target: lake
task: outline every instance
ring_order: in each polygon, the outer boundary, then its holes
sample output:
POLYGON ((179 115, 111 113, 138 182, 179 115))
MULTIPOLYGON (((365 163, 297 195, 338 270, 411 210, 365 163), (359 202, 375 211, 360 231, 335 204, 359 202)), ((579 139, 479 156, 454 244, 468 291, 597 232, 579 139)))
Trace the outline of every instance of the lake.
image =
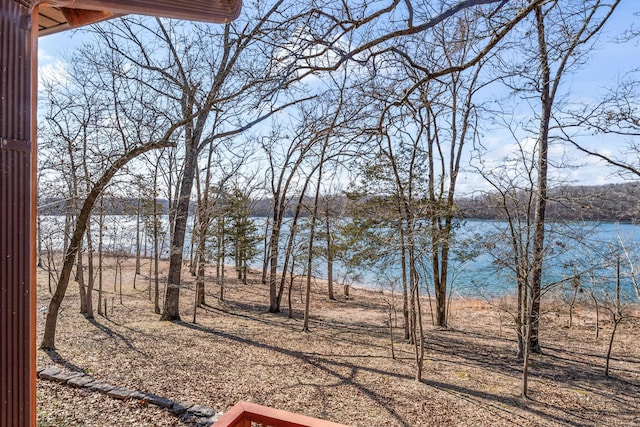
MULTIPOLYGON (((619 253, 621 261, 621 287, 626 300, 638 300, 633 281, 632 268, 640 268, 640 226, 627 223, 574 223, 565 224, 549 223, 545 244, 547 251, 545 258, 543 282, 546 287, 563 289, 570 293, 577 282, 571 278, 578 277, 581 289, 587 293, 593 291, 602 298, 612 298, 616 277, 616 264, 619 253)), ((449 271, 449 289, 454 297, 492 297, 515 294, 515 281, 510 265, 513 255, 504 234, 507 224, 501 221, 465 220, 459 226, 456 231, 449 271)), ((334 279, 340 284, 346 283, 378 289, 400 289, 400 264, 397 259, 387 265, 348 270, 339 261, 334 264, 334 279)), ((111 215, 105 217, 104 244, 105 251, 135 253, 136 217, 111 215)), ((62 248, 64 224, 64 216, 44 216, 41 223, 43 252, 50 247, 57 250, 62 248)), ((430 277, 429 258, 425 252, 419 264, 419 273, 422 286, 432 294, 430 277)), ((326 279, 326 263, 319 259, 314 268, 315 275, 326 279)), ((143 230, 142 237, 142 252, 148 256, 152 254, 152 247, 143 230)), ((185 259, 189 259, 191 251, 189 224, 185 246, 185 259)), ((168 257, 168 234, 162 245, 162 257, 168 257)), ((264 227, 265 218, 252 218, 258 228, 264 227)), ((262 268, 261 255, 251 263, 253 268, 262 268)), ((94 247, 97 245, 97 227, 94 223, 94 247)), ((162 220, 166 230, 169 219, 165 216, 162 220)), ((283 242, 288 230, 285 224, 283 231, 283 242)))

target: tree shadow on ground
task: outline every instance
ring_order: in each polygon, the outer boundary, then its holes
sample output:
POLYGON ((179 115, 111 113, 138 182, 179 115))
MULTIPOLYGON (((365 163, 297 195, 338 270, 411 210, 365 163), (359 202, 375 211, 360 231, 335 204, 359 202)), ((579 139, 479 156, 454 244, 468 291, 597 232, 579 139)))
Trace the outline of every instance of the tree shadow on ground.
MULTIPOLYGON (((183 322, 175 322, 181 326, 237 342, 250 347, 255 347, 272 351, 294 358, 300 362, 322 371, 335 380, 332 384, 323 386, 328 388, 343 385, 354 388, 363 393, 402 425, 409 425, 408 421, 395 409, 386 396, 378 392, 373 387, 357 382, 356 377, 362 372, 406 380, 413 380, 412 376, 355 363, 353 358, 346 362, 321 354, 295 350, 241 337, 204 326, 183 322)), ((589 424, 590 416, 589 412, 571 411, 536 400, 534 394, 534 400, 525 400, 516 396, 502 395, 429 378, 421 382, 427 386, 468 401, 484 408, 495 416, 509 420, 531 421, 526 414, 533 414, 550 423, 577 426, 589 424), (544 408, 555 409, 556 414, 551 413, 544 408)), ((427 341, 432 343, 432 352, 429 357, 450 359, 449 354, 455 355, 456 364, 464 362, 470 365, 481 366, 517 378, 520 370, 514 364, 515 357, 497 359, 494 352, 496 348, 487 348, 481 352, 470 350, 463 340, 442 336, 437 339, 432 334, 427 341)))
POLYGON ((54 363, 63 367, 70 371, 74 372, 78 372, 88 376, 88 372, 84 369, 72 363, 62 356, 58 351, 54 350, 43 350, 54 363))
MULTIPOLYGON (((543 355, 532 355, 530 371, 530 384, 535 384, 537 380, 559 385, 581 393, 585 392, 600 396, 615 404, 606 409, 611 417, 621 415, 631 416, 637 410, 640 385, 610 377, 606 378, 603 373, 604 361, 595 365, 593 360, 583 361, 569 349, 559 349, 547 346, 543 355)), ((448 359, 457 366, 465 366, 475 368, 488 368, 492 372, 498 373, 514 378, 520 378, 522 361, 516 358, 513 350, 516 345, 495 345, 496 341, 488 338, 471 343, 467 340, 464 332, 449 331, 429 332, 426 342, 427 348, 431 351, 429 356, 438 359, 448 359)), ((572 409, 540 401, 538 404, 567 414, 566 418, 559 421, 573 425, 584 425, 593 423, 592 415, 603 416, 603 409, 592 409, 587 406, 572 409)), ((538 411, 539 415, 548 418, 543 412, 538 411)), ((442 384, 443 387, 455 387, 448 384, 442 384)), ((527 404, 527 411, 532 411, 531 406, 527 404)), ((635 376, 640 373, 635 371, 635 376)))
POLYGON ((276 352, 296 359, 301 362, 312 366, 325 372, 336 379, 338 381, 328 387, 333 387, 340 385, 356 386, 360 392, 365 394, 387 412, 396 420, 403 425, 409 426, 386 400, 385 398, 371 389, 355 383, 354 378, 357 372, 361 368, 350 364, 340 363, 330 359, 321 356, 284 348, 244 338, 223 332, 201 325, 184 322, 174 322, 185 327, 229 340, 235 341, 247 346, 260 348, 276 352), (334 365, 349 368, 349 374, 345 375, 326 366, 334 365))
POLYGON ((138 348, 132 343, 131 339, 123 334, 118 332, 104 324, 100 323, 97 319, 93 318, 88 320, 91 324, 110 338, 118 341, 123 343, 126 347, 142 356, 146 356, 146 354, 138 348))
MULTIPOLYGON (((525 400, 518 396, 522 362, 516 358, 516 340, 474 330, 441 330, 427 328, 426 340, 427 356, 437 368, 425 370, 423 385, 469 402, 508 422, 561 424, 574 426, 595 425, 609 419, 620 421, 633 420, 638 407, 639 384, 621 378, 605 378, 602 372, 603 356, 579 349, 546 347, 544 355, 533 355, 530 376, 530 400, 525 400), (504 374, 506 387, 499 391, 487 390, 481 380, 467 384, 460 384, 456 377, 447 379, 443 372, 455 373, 461 367, 486 375, 504 374), (595 408, 590 406, 588 399, 589 394, 600 396, 605 403, 595 408), (569 402, 562 401, 568 397, 569 402)), ((414 380, 409 374, 412 355, 409 345, 401 349, 403 369, 394 368, 389 356, 389 367, 367 366, 367 360, 373 358, 385 358, 380 351, 385 349, 384 345, 376 344, 371 335, 381 338, 388 336, 388 326, 380 326, 337 316, 325 316, 322 311, 312 317, 312 336, 363 346, 363 355, 348 355, 328 350, 327 354, 290 348, 285 345, 265 342, 265 338, 240 336, 204 326, 181 322, 183 326, 234 341, 244 345, 270 350, 294 358, 298 362, 322 371, 335 380, 330 385, 304 384, 312 387, 328 389, 322 395, 330 395, 330 387, 345 385, 364 394, 402 425, 409 425, 408 416, 394 405, 389 396, 371 384, 357 381, 360 373, 371 374, 403 380, 414 380)), ((284 315, 265 314, 266 307, 244 302, 226 302, 223 310, 213 308, 209 311, 289 330, 300 330, 300 325, 287 320, 284 315)), ((640 373, 633 365, 633 360, 625 357, 619 359, 626 364, 615 372, 639 378, 640 373)))
MULTIPOLYGON (((388 333, 386 327, 377 327, 369 325, 354 325, 348 322, 332 321, 326 321, 321 318, 313 317, 310 321, 312 331, 322 330, 321 334, 331 334, 331 339, 351 344, 358 345, 365 343, 369 346, 376 346, 371 341, 367 336, 372 334, 381 337, 386 337, 388 333), (354 336, 363 336, 362 340, 355 340, 354 336)), ((228 305, 222 308, 208 305, 199 308, 211 313, 221 314, 262 324, 291 331, 302 331, 302 325, 298 323, 299 319, 288 319, 281 313, 268 313, 265 311, 252 311, 253 304, 236 303, 232 306, 228 305), (232 310, 232 307, 240 311, 232 310)), ((193 325, 193 323, 182 322, 188 325, 193 325)))

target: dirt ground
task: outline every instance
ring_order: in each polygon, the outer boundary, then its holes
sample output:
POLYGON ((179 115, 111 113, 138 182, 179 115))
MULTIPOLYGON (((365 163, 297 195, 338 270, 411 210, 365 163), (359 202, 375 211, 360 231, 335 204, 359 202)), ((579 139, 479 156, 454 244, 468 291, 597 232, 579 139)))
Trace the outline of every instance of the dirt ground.
MULTIPOLYGON (((104 272, 109 312, 88 322, 79 312, 78 285, 71 282, 60 314, 55 352, 37 351, 38 367, 56 366, 87 373, 100 380, 181 401, 207 405, 224 412, 240 399, 354 426, 547 426, 623 426, 640 425, 640 352, 638 307, 629 307, 615 337, 609 379, 603 373, 612 323, 604 310, 600 314, 599 338, 595 338, 595 309, 585 303, 576 308, 570 329, 567 304, 550 298, 543 301, 545 312, 541 327, 542 355, 532 355, 529 383, 530 399, 520 398, 522 364, 516 357, 516 336, 510 316, 504 309, 509 302, 453 299, 448 330, 432 327, 428 301, 423 302, 426 338, 423 382, 416 382, 414 348, 403 340, 400 296, 353 287, 347 300, 338 288, 335 302, 327 299, 325 285, 318 282, 313 287, 310 332, 302 332, 302 301, 298 282, 293 289, 293 319, 287 317, 285 295, 282 314, 268 314, 268 290, 254 273, 246 285, 227 278, 225 303, 220 303, 214 277, 207 284, 206 307, 197 309, 197 323, 193 324, 193 279, 185 270, 181 301, 182 322, 160 322, 149 298, 147 276, 138 276, 133 290, 133 261, 124 267, 122 304, 114 289, 113 268, 104 272), (390 351, 389 306, 397 305, 397 325, 392 312, 395 360, 390 351)), ((43 426, 180 426, 186 424, 163 409, 133 401, 125 402, 39 379, 37 387, 38 425, 43 426)), ((50 297, 46 271, 39 270, 38 327, 40 338, 50 297)))

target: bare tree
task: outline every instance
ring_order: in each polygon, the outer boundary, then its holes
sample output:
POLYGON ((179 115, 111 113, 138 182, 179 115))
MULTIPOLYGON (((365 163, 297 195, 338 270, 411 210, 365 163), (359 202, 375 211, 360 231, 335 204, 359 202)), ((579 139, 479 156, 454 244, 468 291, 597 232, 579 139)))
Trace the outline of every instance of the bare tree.
POLYGON ((121 61, 129 64, 141 71, 135 75, 124 74, 123 78, 134 80, 156 95, 155 105, 148 105, 155 111, 162 111, 172 126, 180 127, 182 143, 182 172, 177 183, 178 193, 173 213, 168 281, 161 320, 179 320, 179 301, 183 252, 189 207, 199 154, 206 148, 217 141, 226 140, 248 129, 286 107, 287 103, 281 103, 271 98, 277 88, 284 85, 273 52, 276 48, 273 43, 259 44, 261 40, 270 37, 277 38, 281 31, 287 31, 278 15, 283 2, 278 1, 265 10, 257 8, 252 16, 221 27, 182 24, 163 20, 150 21, 126 18, 117 23, 106 24, 96 30, 104 43, 116 52, 121 61), (216 51, 211 52, 211 46, 220 46, 216 51), (145 85, 153 80, 154 85, 145 85))
POLYGON ((323 65, 314 60, 308 60, 300 66, 300 72, 311 74, 320 70, 335 71, 348 62, 364 63, 378 60, 391 54, 411 61, 413 65, 424 70, 426 75, 405 94, 410 95, 421 85, 427 81, 474 66, 499 44, 507 35, 537 7, 545 3, 545 0, 536 0, 512 2, 501 0, 466 0, 419 4, 397 0, 371 5, 363 1, 337 3, 330 5, 314 3, 307 15, 316 17, 307 35, 315 49, 313 58, 321 57, 329 58, 323 65), (478 22, 478 26, 488 29, 482 36, 482 42, 474 54, 467 58, 463 63, 421 67, 411 51, 406 49, 405 40, 415 36, 427 38, 432 28, 456 18, 463 11, 474 14, 478 22))
POLYGON ((205 293, 204 280, 207 248, 207 237, 210 231, 211 224, 214 211, 221 195, 224 191, 225 183, 232 175, 231 173, 225 173, 225 177, 221 178, 220 183, 214 187, 212 185, 212 176, 214 164, 222 171, 222 162, 218 160, 214 162, 213 157, 215 151, 215 147, 209 146, 204 169, 204 177, 200 179, 200 174, 196 173, 196 185, 197 203, 196 216, 194 220, 194 232, 192 236, 192 247, 195 242, 195 251, 192 255, 194 262, 192 274, 196 275, 196 306, 203 306, 205 303, 205 293))
MULTIPOLYGON (((488 55, 473 66, 463 71, 454 71, 435 81, 425 80, 424 71, 407 61, 404 65, 412 85, 422 80, 422 85, 417 87, 416 97, 404 101, 412 107, 407 109, 419 130, 418 137, 424 139, 420 143, 426 153, 428 198, 429 203, 425 217, 429 220, 431 272, 435 291, 436 309, 435 324, 441 327, 447 327, 447 298, 450 285, 450 260, 455 218, 459 216, 455 202, 457 181, 461 170, 461 161, 470 142, 476 139, 476 125, 479 106, 475 94, 488 84, 482 80, 481 73, 485 64, 492 56, 488 55)), ((462 63, 475 52, 479 30, 476 19, 469 13, 460 12, 457 16, 456 24, 448 27, 438 25, 432 30, 436 42, 431 52, 424 52, 428 63, 453 65, 462 63)))
MULTIPOLYGON (((536 7, 534 27, 537 38, 537 46, 532 59, 538 60, 539 66, 533 80, 535 90, 540 96, 537 136, 538 143, 537 166, 537 176, 534 225, 532 264, 531 300, 530 341, 529 346, 532 352, 541 352, 538 335, 540 312, 540 290, 543 266, 543 261, 547 197, 547 181, 549 158, 549 143, 552 138, 550 134, 552 115, 556 98, 563 78, 572 68, 581 64, 591 45, 591 41, 614 11, 620 2, 604 3, 598 0, 585 2, 584 1, 563 3, 555 1, 543 6, 536 7), (553 30, 562 27, 562 33, 553 30)), ((526 395, 526 387, 522 393, 526 395)))
MULTIPOLYGON (((341 156, 345 147, 349 145, 349 141, 354 141, 361 137, 360 132, 348 133, 349 124, 359 117, 359 109, 348 105, 347 99, 350 93, 348 88, 349 80, 346 67, 340 76, 332 79, 331 83, 334 87, 329 96, 332 101, 328 112, 322 111, 318 117, 327 117, 326 123, 322 120, 317 120, 312 137, 319 141, 320 151, 316 158, 317 166, 312 173, 317 169, 317 173, 315 193, 311 207, 308 243, 308 252, 306 270, 306 289, 303 331, 308 332, 309 327, 312 270, 313 262, 315 257, 314 250, 316 235, 316 224, 319 218, 321 189, 324 182, 323 177, 329 162, 341 156)), ((332 286, 332 273, 328 279, 330 283, 330 298, 333 299, 332 286)), ((330 250, 329 241, 326 249, 330 250)))
MULTIPOLYGON (((280 303, 284 285, 284 277, 282 278, 280 287, 278 287, 278 267, 280 251, 280 240, 286 212, 296 179, 299 175, 301 166, 312 148, 314 140, 308 137, 306 122, 304 118, 302 123, 293 129, 294 133, 292 137, 284 139, 280 133, 272 129, 270 134, 262 138, 261 144, 268 160, 267 179, 272 199, 270 229, 268 245, 268 251, 269 261, 264 264, 264 268, 269 270, 268 275, 263 272, 263 276, 268 276, 269 290, 269 312, 274 313, 280 312, 280 303), (282 142, 289 140, 288 146, 282 142)), ((303 200, 309 182, 309 178, 303 180, 302 186, 297 189, 299 198, 292 221, 289 227, 289 234, 287 247, 284 259, 283 272, 287 271, 291 251, 297 231, 297 223, 303 204, 303 200)))
POLYGON ((67 250, 59 281, 55 292, 49 305, 46 320, 43 338, 40 348, 48 350, 55 350, 55 336, 58 312, 67 288, 72 268, 83 237, 86 231, 86 227, 92 210, 96 201, 100 194, 119 170, 130 161, 140 154, 150 150, 166 147, 171 145, 171 143, 165 142, 154 142, 139 146, 134 148, 117 158, 113 163, 100 177, 93 186, 84 201, 76 222, 74 232, 67 250))
POLYGON ((562 128, 562 138, 580 151, 607 163, 617 173, 624 177, 636 180, 640 175, 640 144, 634 141, 640 134, 640 111, 637 106, 640 98, 640 81, 637 76, 638 70, 627 73, 617 81, 615 86, 611 88, 593 104, 576 106, 571 104, 560 118, 566 126, 562 128), (594 133, 614 137, 618 140, 619 151, 610 153, 595 147, 587 141, 594 133))
MULTIPOLYGON (((92 210, 98 198, 116 175, 138 156, 150 150, 174 145, 173 138, 177 126, 165 127, 166 132, 160 132, 158 127, 162 121, 162 117, 154 117, 142 108, 145 102, 145 94, 130 86, 119 85, 113 73, 104 74, 97 57, 113 67, 113 56, 104 51, 97 54, 92 48, 84 47, 75 56, 65 84, 50 85, 48 106, 50 112, 45 123, 51 131, 47 133, 59 140, 66 141, 68 147, 77 147, 85 162, 85 166, 76 169, 85 173, 83 185, 87 192, 78 196, 79 208, 73 223, 73 230, 67 246, 57 288, 50 303, 42 344, 42 348, 53 349, 58 310, 66 291, 74 261, 81 250, 81 243, 86 235, 92 210)), ((88 318, 93 316, 91 291, 83 294, 83 309, 88 318)), ((69 159, 77 154, 70 150, 69 159)), ((92 270, 90 280, 94 277, 92 270)))

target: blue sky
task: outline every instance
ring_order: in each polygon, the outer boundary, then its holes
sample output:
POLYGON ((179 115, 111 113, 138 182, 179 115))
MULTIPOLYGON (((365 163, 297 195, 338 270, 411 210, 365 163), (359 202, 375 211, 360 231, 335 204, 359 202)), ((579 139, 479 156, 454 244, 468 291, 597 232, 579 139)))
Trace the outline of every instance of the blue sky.
MULTIPOLYGON (((598 47, 592 54, 591 60, 581 69, 568 78, 566 87, 574 101, 587 103, 596 100, 614 86, 619 79, 632 71, 640 69, 640 38, 626 43, 617 43, 613 41, 625 30, 635 26, 640 31, 640 16, 640 1, 623 1, 605 27, 598 40, 598 47)), ((602 184, 624 181, 618 175, 618 171, 605 166, 603 162, 592 158, 586 158, 580 153, 569 149, 567 153, 569 157, 576 159, 576 163, 586 163, 586 165, 569 173, 569 179, 577 183, 586 184, 602 184)), ((582 139, 588 146, 601 152, 620 153, 631 140, 627 138, 616 136, 606 136, 599 135, 582 139)), ((636 71, 636 77, 640 79, 640 73, 636 71)))
MULTIPOLYGON (((582 69, 567 77, 563 87, 570 95, 572 102, 593 102, 622 76, 640 67, 640 39, 622 44, 612 42, 621 32, 635 24, 640 29, 640 1, 623 1, 600 35, 597 51, 592 52, 591 59, 582 69)), ((558 148, 550 154, 568 159, 571 163, 583 165, 579 168, 563 171, 561 176, 555 177, 574 184, 591 185, 623 181, 616 172, 601 162, 570 149, 558 148)), ((63 54, 71 51, 82 42, 86 34, 81 30, 75 30, 43 37, 39 41, 39 66, 41 75, 56 73, 64 73, 64 64, 60 61, 63 54)), ((629 141, 619 137, 594 136, 583 140, 592 148, 613 153, 620 152, 629 141)), ((487 139, 487 145, 493 150, 497 161, 514 142, 505 135, 496 134, 487 139)), ((481 180, 472 174, 465 174, 459 181, 461 193, 471 193, 481 180)))

